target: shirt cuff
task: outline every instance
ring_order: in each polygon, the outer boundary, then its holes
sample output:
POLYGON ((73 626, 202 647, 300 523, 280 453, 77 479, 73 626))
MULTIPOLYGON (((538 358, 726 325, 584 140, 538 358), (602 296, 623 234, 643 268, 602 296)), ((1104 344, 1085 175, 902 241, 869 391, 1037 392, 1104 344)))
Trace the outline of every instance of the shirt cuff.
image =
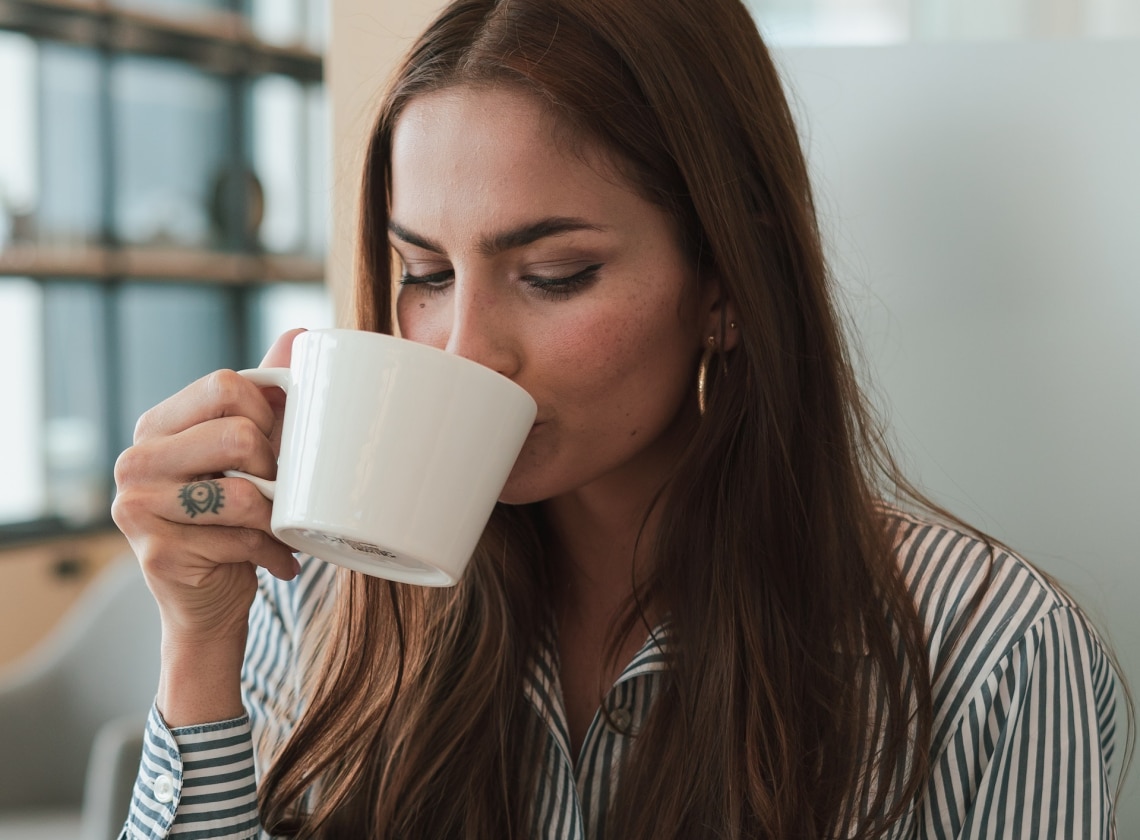
POLYGON ((250 722, 247 715, 227 721, 170 729, 156 708, 152 706, 147 722, 139 773, 135 784, 125 835, 132 840, 160 840, 183 830, 201 836, 239 840, 257 837, 260 832, 258 817, 250 722))

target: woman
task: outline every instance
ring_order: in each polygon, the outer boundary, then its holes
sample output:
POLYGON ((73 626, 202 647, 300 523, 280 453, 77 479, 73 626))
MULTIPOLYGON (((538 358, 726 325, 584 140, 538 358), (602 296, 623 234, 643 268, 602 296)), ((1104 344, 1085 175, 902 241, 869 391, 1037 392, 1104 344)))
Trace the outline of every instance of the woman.
MULTIPOLYGON (((226 468, 273 475, 276 411, 266 395, 229 371, 210 375, 146 414, 117 468, 116 518, 138 553, 164 617, 162 675, 126 836, 400 837, 790 838, 1111 836, 1116 683, 1110 657, 1074 602, 1023 561, 981 537, 899 512, 882 499, 911 493, 879 445, 846 358, 823 261, 803 156, 773 65, 739 0, 462 0, 449 6, 413 48, 382 105, 364 176, 357 325, 444 347, 507 374, 536 397, 540 414, 463 581, 453 590, 422 590, 295 559, 268 534, 269 507, 245 481, 219 477, 226 468), (218 481, 225 505, 193 518, 176 504, 181 490, 197 480, 218 481)), ((289 334, 269 352, 269 365, 287 361, 289 334)))

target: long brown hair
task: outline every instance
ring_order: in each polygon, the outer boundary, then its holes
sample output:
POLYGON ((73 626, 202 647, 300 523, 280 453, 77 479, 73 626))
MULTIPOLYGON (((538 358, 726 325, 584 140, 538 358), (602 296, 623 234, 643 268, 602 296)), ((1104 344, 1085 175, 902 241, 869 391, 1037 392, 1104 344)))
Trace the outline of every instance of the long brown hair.
MULTIPOLYGON (((703 837, 764 838, 875 837, 898 820, 924 781, 931 731, 930 672, 922 631, 876 505, 882 491, 904 485, 882 447, 857 386, 831 295, 804 159, 775 68, 750 16, 739 0, 463 0, 449 6, 410 51, 381 107, 364 174, 357 310, 359 328, 392 331, 392 257, 387 241, 392 133, 410 99, 454 84, 514 84, 542 99, 571 137, 583 137, 607 152, 634 189, 672 214, 693 263, 717 278, 737 313, 741 343, 712 364, 709 405, 666 489, 649 572, 612 637, 621 639, 640 619, 638 604, 651 603, 670 618, 671 669, 627 764, 607 823, 609 835, 624 840, 703 837), (874 733, 867 732, 870 703, 880 710, 874 733), (866 813, 848 813, 852 802, 870 802, 866 813)), ((261 815, 270 833, 328 837, 509 838, 525 834, 538 759, 521 686, 531 642, 547 623, 554 569, 539 507, 498 508, 463 581, 453 590, 424 590, 341 572, 342 588, 304 715, 261 785, 261 815)))

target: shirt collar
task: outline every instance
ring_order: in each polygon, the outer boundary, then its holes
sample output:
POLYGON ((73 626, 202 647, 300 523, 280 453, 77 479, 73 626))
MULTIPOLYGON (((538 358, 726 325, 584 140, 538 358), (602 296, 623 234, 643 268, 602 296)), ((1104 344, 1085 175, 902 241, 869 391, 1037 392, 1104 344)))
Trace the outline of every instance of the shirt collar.
POLYGON ((672 636, 669 624, 667 620, 654 627, 638 652, 627 665, 615 683, 616 686, 642 675, 669 670, 672 636))
MULTIPOLYGON (((533 645, 524 679, 523 694, 547 724, 557 743, 568 757, 571 753, 570 742, 559 676, 560 665, 558 652, 556 627, 552 623, 542 632, 533 645)), ((670 662, 671 632, 667 619, 653 629, 638 652, 626 666, 614 684, 615 687, 640 677, 668 670, 670 662)))

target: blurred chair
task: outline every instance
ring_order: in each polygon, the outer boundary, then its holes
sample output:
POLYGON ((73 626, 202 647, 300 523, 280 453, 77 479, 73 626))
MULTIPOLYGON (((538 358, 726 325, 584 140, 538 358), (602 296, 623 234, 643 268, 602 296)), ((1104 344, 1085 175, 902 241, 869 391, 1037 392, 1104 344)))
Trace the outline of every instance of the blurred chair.
POLYGON ((102 571, 48 639, 17 663, 0 671, 0 840, 115 840, 124 822, 141 751, 143 725, 157 687, 160 627, 157 609, 134 558, 123 558, 102 571))

